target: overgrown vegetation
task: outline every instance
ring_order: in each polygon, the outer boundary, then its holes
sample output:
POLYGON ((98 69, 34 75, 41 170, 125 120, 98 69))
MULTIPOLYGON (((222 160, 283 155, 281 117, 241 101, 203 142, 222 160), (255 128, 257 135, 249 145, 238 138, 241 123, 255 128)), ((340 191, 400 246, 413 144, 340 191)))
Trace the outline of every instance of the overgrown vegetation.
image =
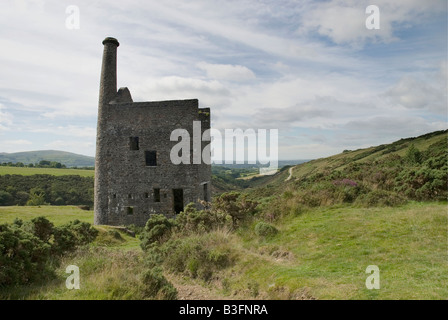
POLYGON ((176 219, 169 219, 162 215, 154 215, 148 221, 141 235, 141 247, 145 251, 147 264, 152 267, 162 265, 169 271, 188 275, 193 278, 199 278, 205 281, 209 281, 215 273, 233 264, 235 259, 232 248, 227 241, 231 233, 242 223, 253 217, 256 212, 257 203, 246 199, 246 197, 236 192, 229 192, 218 197, 211 203, 203 203, 205 209, 199 210, 192 204, 187 205, 184 211, 180 213, 176 219))
MULTIPOLYGON (((448 175, 447 152, 447 139, 440 139, 421 152, 414 144, 400 150, 404 151, 403 156, 388 153, 381 157, 359 162, 350 162, 338 167, 331 167, 332 159, 324 159, 326 166, 316 167, 310 171, 305 168, 312 167, 312 163, 299 165, 293 170, 298 172, 290 181, 277 186, 273 189, 266 186, 249 192, 249 198, 257 198, 267 194, 271 194, 271 201, 263 209, 266 220, 271 221, 291 213, 298 214, 308 209, 323 206, 346 204, 352 204, 359 207, 386 206, 394 206, 401 205, 410 200, 424 201, 439 200, 446 200, 448 196, 448 190, 446 179, 448 175)), ((379 150, 374 148, 369 154, 379 150)), ((382 150, 386 149, 390 146, 383 146, 382 150)), ((346 160, 350 152, 346 152, 346 160)))
POLYGON ((64 225, 56 227, 49 220, 44 217, 37 217, 28 222, 17 219, 11 224, 4 224, 0 225, 0 288, 17 285, 30 283, 47 279, 52 276, 59 257, 66 252, 73 251, 76 247, 90 243, 96 236, 98 232, 90 224, 76 220, 64 225))
POLYGON ((29 176, 19 175, 4 175, 0 177, 0 206, 23 205, 42 205, 46 204, 57 205, 81 205, 79 204, 93 206, 93 177, 84 177, 73 175, 64 176, 42 175, 33 175, 29 176))

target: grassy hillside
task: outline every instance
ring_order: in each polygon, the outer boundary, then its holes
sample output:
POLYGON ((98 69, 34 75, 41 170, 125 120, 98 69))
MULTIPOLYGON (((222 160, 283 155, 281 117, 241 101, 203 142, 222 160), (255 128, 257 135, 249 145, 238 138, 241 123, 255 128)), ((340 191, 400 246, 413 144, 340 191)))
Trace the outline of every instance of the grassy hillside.
POLYGON ((284 292, 285 296, 301 293, 320 299, 446 299, 448 295, 448 276, 444 270, 448 269, 446 236, 448 231, 446 203, 433 204, 411 203, 402 207, 392 208, 358 208, 343 206, 339 207, 317 208, 279 221, 276 226, 279 230, 278 234, 268 239, 258 237, 248 230, 241 230, 241 253, 248 252, 240 265, 241 279, 231 279, 236 287, 251 280, 258 282, 263 290, 284 292), (377 265, 380 270, 380 290, 368 290, 364 284, 368 275, 364 272, 369 265, 377 265))
POLYGON ((14 163, 21 162, 25 164, 33 164, 37 163, 42 160, 47 160, 52 161, 59 162, 69 167, 87 167, 94 166, 94 157, 91 157, 68 152, 52 150, 41 150, 39 151, 35 151, 12 153, 0 153, 0 163, 6 163, 10 162, 14 163))
POLYGON ((395 155, 402 157, 404 157, 409 147, 413 144, 420 151, 427 151, 431 146, 443 143, 445 147, 445 152, 448 151, 447 145, 448 137, 448 129, 427 134, 414 138, 402 139, 390 144, 383 145, 351 151, 347 150, 345 152, 329 157, 320 159, 312 160, 306 163, 294 167, 293 172, 293 176, 296 180, 313 174, 325 172, 331 170, 341 170, 350 165, 366 163, 370 161, 378 161, 390 159, 395 155))
POLYGON ((340 154, 325 158, 313 160, 296 166, 284 167, 274 176, 268 176, 246 180, 251 185, 247 192, 255 199, 284 194, 286 198, 300 198, 303 203, 313 206, 346 202, 351 203, 357 200, 372 205, 381 201, 390 202, 408 199, 417 200, 446 199, 448 192, 446 184, 446 179, 448 172, 447 154, 448 150, 448 130, 430 133, 416 138, 402 139, 391 144, 351 151, 347 150, 340 154))
MULTIPOLYGON (((173 235, 176 244, 189 250, 183 251, 185 261, 190 263, 182 273, 167 267, 182 257, 171 257, 165 265, 165 275, 173 281, 174 286, 187 289, 187 295, 178 298, 191 298, 199 288, 205 292, 204 299, 437 299, 446 299, 448 295, 448 282, 446 252, 446 238, 448 222, 446 214, 446 203, 423 203, 413 202, 396 208, 356 208, 349 206, 337 206, 311 209, 298 215, 291 215, 274 223, 279 233, 267 237, 258 235, 255 231, 256 221, 243 226, 236 232, 226 231, 222 229, 188 236, 173 235), (209 280, 203 280, 201 274, 192 278, 192 259, 199 248, 209 251, 216 263, 208 266, 209 280), (368 290, 365 285, 368 275, 365 271, 368 265, 377 265, 380 271, 380 290, 368 290), (180 274, 184 280, 179 281, 180 274)), ((140 278, 148 260, 138 246, 138 239, 130 237, 123 233, 113 237, 109 227, 97 226, 101 233, 92 245, 65 257, 56 271, 56 278, 43 284, 0 290, 0 295, 12 298, 41 299, 143 299, 145 290, 140 278), (69 263, 78 265, 82 273, 82 290, 66 290, 65 285, 65 268, 69 263)), ((8 216, 8 222, 17 214, 26 220, 44 213, 57 226, 76 217, 91 221, 91 213, 72 207, 50 207, 34 208, 18 207, 16 212, 6 208, 0 214, 8 216)))

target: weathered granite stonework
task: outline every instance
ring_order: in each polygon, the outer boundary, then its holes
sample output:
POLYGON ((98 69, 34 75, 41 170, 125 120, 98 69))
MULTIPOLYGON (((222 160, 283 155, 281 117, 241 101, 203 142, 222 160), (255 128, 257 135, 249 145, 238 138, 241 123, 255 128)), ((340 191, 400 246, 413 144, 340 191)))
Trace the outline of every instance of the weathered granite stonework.
MULTIPOLYGON (((127 88, 120 88, 117 93, 116 61, 118 42, 115 38, 106 38, 103 42, 104 47, 99 98, 95 171, 95 214, 94 223, 104 225, 126 225, 133 224, 143 226, 151 214, 160 213, 171 216, 181 211, 186 204, 200 200, 209 200, 211 195, 211 166, 201 161, 201 164, 193 164, 193 121, 201 121, 201 132, 210 128, 210 108, 198 108, 198 100, 157 101, 153 102, 133 102, 130 92, 127 88), (177 128, 187 130, 191 136, 190 164, 173 164, 170 159, 171 148, 179 142, 170 140, 171 132, 177 128)), ((200 142, 202 151, 209 142, 200 142)))

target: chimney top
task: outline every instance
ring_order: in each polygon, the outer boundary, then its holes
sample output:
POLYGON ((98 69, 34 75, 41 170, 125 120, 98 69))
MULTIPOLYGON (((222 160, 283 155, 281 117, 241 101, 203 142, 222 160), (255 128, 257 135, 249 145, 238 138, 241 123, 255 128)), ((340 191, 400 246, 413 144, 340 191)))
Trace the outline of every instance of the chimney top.
POLYGON ((116 45, 117 47, 119 46, 119 42, 117 41, 118 40, 112 37, 108 37, 104 39, 102 43, 104 46, 107 43, 112 43, 116 45))

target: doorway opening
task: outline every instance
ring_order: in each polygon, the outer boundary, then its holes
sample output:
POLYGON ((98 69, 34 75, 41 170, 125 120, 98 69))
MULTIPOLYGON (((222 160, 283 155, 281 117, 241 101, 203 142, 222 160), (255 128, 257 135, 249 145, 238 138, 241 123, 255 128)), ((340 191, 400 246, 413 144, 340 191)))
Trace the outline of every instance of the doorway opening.
POLYGON ((173 189, 173 208, 175 213, 177 214, 183 211, 184 209, 183 193, 183 189, 173 189))

